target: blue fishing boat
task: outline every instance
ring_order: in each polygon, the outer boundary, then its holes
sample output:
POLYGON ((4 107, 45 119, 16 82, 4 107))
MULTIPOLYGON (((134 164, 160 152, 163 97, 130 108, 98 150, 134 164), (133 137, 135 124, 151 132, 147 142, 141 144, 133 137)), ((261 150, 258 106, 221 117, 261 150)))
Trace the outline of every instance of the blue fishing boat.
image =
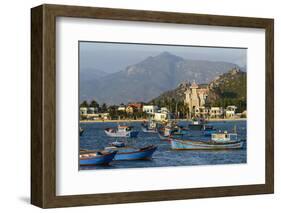
POLYGON ((108 165, 114 158, 117 152, 118 151, 110 151, 112 152, 104 151, 99 151, 83 150, 85 151, 81 151, 79 156, 80 162, 80 166, 91 165, 108 165))
POLYGON ((157 147, 157 146, 152 145, 142 148, 126 147, 116 147, 114 146, 106 147, 105 150, 112 150, 117 151, 117 153, 114 158, 114 160, 120 161, 127 160, 149 160, 151 159, 154 152, 156 151, 157 147))
POLYGON ((134 138, 138 136, 139 131, 135 131, 132 126, 124 126, 118 125, 118 127, 116 128, 106 128, 105 131, 106 135, 110 137, 121 137, 134 138))
POLYGON ((183 140, 172 138, 170 140, 171 148, 175 150, 219 150, 224 149, 222 150, 231 149, 240 149, 243 147, 243 143, 244 141, 238 139, 238 138, 236 133, 229 133, 226 132, 222 133, 218 133, 212 134, 211 138, 212 139, 208 141, 190 140, 183 140))

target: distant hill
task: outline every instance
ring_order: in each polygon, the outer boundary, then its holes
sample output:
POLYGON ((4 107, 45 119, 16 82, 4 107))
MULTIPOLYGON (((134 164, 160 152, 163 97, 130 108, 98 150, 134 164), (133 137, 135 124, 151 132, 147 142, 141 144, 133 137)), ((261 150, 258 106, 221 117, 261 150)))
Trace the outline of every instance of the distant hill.
POLYGON ((164 52, 154 57, 149 57, 142 61, 134 65, 129 66, 124 70, 96 79, 91 82, 84 78, 80 77, 80 101, 94 99, 101 103, 116 104, 132 102, 136 101, 147 102, 158 96, 164 92, 174 89, 183 81, 191 81, 195 80, 198 84, 208 83, 220 75, 238 66, 235 64, 224 62, 218 62, 198 60, 187 60, 169 53, 168 52, 164 52))
MULTIPOLYGON (((155 98, 148 102, 151 103, 158 103, 166 99, 167 100, 172 100, 179 102, 183 102, 185 99, 185 94, 186 90, 190 87, 190 83, 188 82, 183 82, 179 84, 175 89, 167 91, 163 93, 159 96, 155 98)), ((206 87, 209 85, 207 84, 200 84, 199 87, 206 87)))
MULTIPOLYGON (((229 105, 234 105, 238 106, 238 111, 242 111, 246 109, 246 85, 247 77, 246 72, 241 71, 235 68, 225 73, 220 75, 208 84, 202 84, 198 87, 206 87, 209 89, 209 93, 206 106, 220 106, 225 107, 229 105)), ((184 81, 183 83, 179 84, 177 88, 163 93, 159 96, 151 100, 150 103, 161 103, 173 101, 179 102, 183 102, 185 98, 185 92, 190 85, 184 81)))
POLYGON ((246 72, 241 71, 237 69, 234 69, 220 76, 209 84, 209 90, 210 90, 208 98, 208 104, 213 105, 219 105, 225 107, 228 105, 234 105, 238 106, 238 111, 242 111, 246 109, 247 87, 247 76, 246 72))
POLYGON ((99 86, 100 80, 102 78, 109 74, 99 69, 91 69, 89 68, 85 69, 85 68, 78 71, 80 72, 79 74, 80 100, 89 100, 89 96, 92 92, 92 89, 99 86))

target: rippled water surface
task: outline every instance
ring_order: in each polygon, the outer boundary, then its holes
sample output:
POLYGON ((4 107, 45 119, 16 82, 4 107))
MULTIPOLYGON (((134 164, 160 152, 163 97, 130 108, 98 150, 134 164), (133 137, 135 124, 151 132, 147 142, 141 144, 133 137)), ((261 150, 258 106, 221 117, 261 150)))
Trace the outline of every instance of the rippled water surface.
MULTIPOLYGON (((80 168, 82 169, 100 169, 133 168, 156 167, 179 166, 204 165, 229 164, 235 164, 246 163, 247 159, 246 144, 246 140, 243 148, 238 150, 208 151, 195 151, 183 150, 179 151, 171 150, 170 145, 167 141, 160 140, 157 134, 151 133, 145 133, 140 130, 141 122, 133 122, 128 125, 134 126, 134 129, 140 131, 138 137, 134 139, 128 138, 119 138, 118 141, 125 141, 129 146, 142 147, 153 144, 158 147, 154 154, 152 160, 128 161, 112 161, 110 166, 90 166, 80 168)), ((102 149, 111 142, 116 141, 116 138, 111 138, 105 135, 104 129, 108 127, 116 127, 118 123, 103 122, 105 123, 81 123, 80 126, 85 130, 83 135, 80 138, 80 149, 91 149, 98 150, 102 149)), ((222 122, 209 122, 208 125, 213 125, 216 129, 232 131, 236 124, 236 127, 239 138, 246 139, 246 121, 224 121, 222 122)), ((193 139, 209 140, 208 137, 198 137, 193 139)), ((187 125, 187 122, 180 122, 181 125, 187 125)))

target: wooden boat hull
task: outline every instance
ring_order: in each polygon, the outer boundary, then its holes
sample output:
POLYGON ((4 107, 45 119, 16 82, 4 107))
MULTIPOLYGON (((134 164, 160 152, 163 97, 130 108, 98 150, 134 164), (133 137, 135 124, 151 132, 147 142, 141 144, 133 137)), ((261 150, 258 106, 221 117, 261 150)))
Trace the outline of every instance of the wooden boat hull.
POLYGON ((236 149, 241 149, 243 146, 243 141, 238 141, 226 143, 222 143, 208 142, 199 141, 185 140, 184 141, 182 140, 171 139, 170 141, 171 147, 172 149, 177 150, 217 150, 236 149))
POLYGON ((117 152, 116 151, 102 155, 89 158, 85 159, 80 159, 80 166, 93 165, 108 165, 114 158, 117 152))
POLYGON ((139 150, 130 152, 120 152, 118 151, 114 158, 114 160, 120 161, 127 160, 147 160, 151 159, 154 152, 156 151, 157 147, 158 146, 150 146, 139 150))

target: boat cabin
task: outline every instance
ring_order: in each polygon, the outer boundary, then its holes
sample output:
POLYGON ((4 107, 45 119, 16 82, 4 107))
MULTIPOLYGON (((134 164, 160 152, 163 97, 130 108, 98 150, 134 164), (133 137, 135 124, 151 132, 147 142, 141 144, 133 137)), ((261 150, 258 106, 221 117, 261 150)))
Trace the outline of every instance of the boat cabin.
POLYGON ((215 133, 211 135, 211 140, 217 142, 233 142, 237 141, 238 137, 237 138, 237 133, 229 133, 225 132, 223 133, 215 133))
POLYGON ((127 132, 132 130, 132 127, 130 126, 125 126, 127 125, 123 126, 119 125, 118 127, 118 131, 123 132, 127 132))

